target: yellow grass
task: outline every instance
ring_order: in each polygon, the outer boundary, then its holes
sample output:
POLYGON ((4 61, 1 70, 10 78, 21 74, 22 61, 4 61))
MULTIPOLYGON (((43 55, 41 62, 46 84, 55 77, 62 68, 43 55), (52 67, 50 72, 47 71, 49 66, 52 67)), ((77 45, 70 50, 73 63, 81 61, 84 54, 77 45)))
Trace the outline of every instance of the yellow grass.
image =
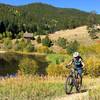
MULTIPOLYGON (((12 78, 13 77, 9 78, 1 78, 0 83, 0 100, 54 100, 54 98, 58 97, 65 96, 64 87, 65 78, 63 77, 52 77, 46 76, 44 77, 40 76, 42 77, 34 76, 35 77, 29 76, 19 76, 12 78)), ((84 84, 84 89, 88 89, 86 90, 91 92, 90 93, 90 98, 94 98, 92 100, 100 100, 98 99, 94 99, 96 95, 97 98, 99 95, 100 83, 99 85, 100 81, 100 78, 94 78, 94 79, 92 78, 84 77, 83 86, 84 84), (91 94, 92 94, 94 95, 91 96, 91 94)), ((83 98, 82 100, 84 100, 83 98)))
MULTIPOLYGON (((79 27, 74 29, 62 30, 56 32, 52 34, 49 34, 50 39, 55 40, 56 40, 60 37, 64 38, 70 41, 75 40, 77 40, 81 43, 85 43, 89 44, 93 43, 93 42, 89 36, 86 26, 81 26, 83 27, 79 27)), ((43 35, 40 37, 44 38, 46 36, 43 35)))

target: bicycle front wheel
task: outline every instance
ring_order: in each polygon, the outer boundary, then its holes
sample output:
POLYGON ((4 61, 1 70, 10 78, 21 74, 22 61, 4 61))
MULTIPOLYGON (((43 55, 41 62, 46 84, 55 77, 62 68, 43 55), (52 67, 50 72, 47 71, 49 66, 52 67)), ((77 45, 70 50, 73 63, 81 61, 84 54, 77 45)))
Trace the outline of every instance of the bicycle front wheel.
POLYGON ((65 82, 65 92, 66 94, 70 94, 72 92, 73 84, 73 77, 72 76, 68 76, 68 77, 65 82))

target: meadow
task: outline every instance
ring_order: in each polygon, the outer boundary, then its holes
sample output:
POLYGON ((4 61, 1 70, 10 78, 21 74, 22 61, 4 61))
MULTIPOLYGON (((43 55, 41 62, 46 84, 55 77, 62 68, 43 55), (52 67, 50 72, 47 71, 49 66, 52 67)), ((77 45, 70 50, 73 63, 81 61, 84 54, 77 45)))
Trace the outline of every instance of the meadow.
MULTIPOLYGON (((6 78, 1 78, 0 83, 0 100, 55 100, 55 98, 66 96, 65 92, 64 91, 64 87, 65 77, 52 77, 46 76, 44 77, 40 76, 42 77, 34 76, 35 77, 31 76, 18 76, 16 77, 9 77, 11 78, 4 77, 6 78)), ((84 77, 83 86, 83 90, 89 91, 89 96, 90 100, 100 100, 100 84, 99 84, 100 82, 100 78, 93 78, 95 79, 84 77)))
MULTIPOLYGON (((38 49, 36 46, 35 49, 31 52, 26 52, 28 51, 23 49, 26 47, 23 38, 18 46, 17 44, 16 46, 21 47, 23 47, 18 50, 14 52, 12 48, 11 48, 7 51, 11 51, 11 52, 0 54, 0 67, 2 70, 0 71, 0 75, 14 74, 12 73, 18 74, 18 76, 10 77, 0 77, 0 100, 56 100, 56 98, 60 98, 61 97, 66 96, 64 89, 65 76, 68 75, 68 70, 65 66, 72 58, 72 54, 68 54, 67 50, 61 49, 60 51, 60 47, 55 43, 54 47, 46 47, 40 44, 37 45, 39 45, 38 49), (60 52, 55 52, 58 48, 60 52), (21 52, 20 49, 21 49, 23 50, 21 52), (33 76, 30 75, 33 74, 33 76)), ((80 39, 79 40, 80 45, 77 51, 79 51, 85 63, 86 67, 85 76, 83 81, 83 85, 82 89, 89 93, 87 96, 88 96, 89 100, 100 100, 100 74, 100 45, 96 40, 92 42, 88 36, 88 35, 85 29, 87 27, 83 27, 80 29, 84 29, 83 33, 80 39), (84 32, 85 33, 86 33, 84 37, 83 39, 84 32), (91 46, 90 43, 90 41, 91 42, 91 46)), ((67 32, 71 31, 71 33, 70 37, 76 38, 77 40, 81 33, 79 29, 72 30, 67 30, 62 36, 62 31, 58 33, 52 34, 49 37, 53 39, 53 37, 56 37, 55 34, 60 36, 67 37, 67 32), (75 33, 80 33, 78 34, 75 33)), ((8 41, 6 41, 7 45, 6 44, 6 48, 8 44, 8 48, 9 48, 8 41)), ((73 91, 76 95, 75 89, 73 91)), ((85 98, 81 99, 79 100, 85 100, 83 99, 85 98)), ((28 47, 30 47, 29 44, 28 47)))

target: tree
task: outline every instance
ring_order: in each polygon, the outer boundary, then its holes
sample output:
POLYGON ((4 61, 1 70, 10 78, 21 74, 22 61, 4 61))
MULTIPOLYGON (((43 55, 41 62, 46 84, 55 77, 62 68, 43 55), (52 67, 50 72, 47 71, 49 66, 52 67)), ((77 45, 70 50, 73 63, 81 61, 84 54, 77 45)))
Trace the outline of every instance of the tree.
POLYGON ((77 51, 79 47, 79 43, 75 40, 73 41, 72 41, 67 44, 67 49, 66 47, 68 54, 71 54, 77 51))
POLYGON ((58 41, 57 39, 57 44, 63 48, 64 50, 66 48, 67 40, 64 38, 59 37, 58 41))
POLYGON ((35 75, 39 73, 38 72, 39 67, 36 61, 30 58, 23 58, 19 63, 19 65, 18 66, 21 73, 22 74, 27 75, 27 74, 31 75, 35 75))
POLYGON ((14 23, 10 23, 8 26, 7 30, 13 33, 12 35, 12 39, 13 38, 17 37, 15 36, 18 35, 19 31, 18 25, 14 23))
POLYGON ((43 40, 42 38, 42 43, 44 46, 51 47, 52 46, 52 42, 49 38, 47 34, 46 36, 43 40))
POLYGON ((96 34, 97 32, 97 28, 96 24, 97 26, 96 17, 96 12, 92 11, 94 12, 91 12, 88 18, 87 29, 89 34, 92 39, 96 39, 97 38, 96 34))
POLYGON ((5 31, 6 29, 4 24, 2 20, 0 23, 0 33, 6 32, 5 31))
POLYGON ((7 49, 7 50, 12 48, 12 41, 8 38, 7 37, 4 41, 4 48, 7 49))
POLYGON ((34 46, 31 42, 30 40, 28 43, 27 41, 27 44, 24 50, 28 52, 30 52, 34 51, 34 46))
POLYGON ((5 36, 12 39, 12 34, 13 33, 9 32, 4 33, 7 35, 5 36))
POLYGON ((41 43, 41 37, 39 35, 36 40, 38 42, 36 43, 41 43))

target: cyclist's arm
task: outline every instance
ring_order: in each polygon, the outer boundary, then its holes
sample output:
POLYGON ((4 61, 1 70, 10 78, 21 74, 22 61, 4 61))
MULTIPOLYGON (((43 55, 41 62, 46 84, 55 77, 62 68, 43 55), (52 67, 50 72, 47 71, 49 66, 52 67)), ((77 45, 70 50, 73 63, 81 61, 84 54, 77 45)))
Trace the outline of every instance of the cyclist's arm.
POLYGON ((68 66, 72 65, 73 61, 71 61, 66 65, 68 66))
POLYGON ((85 65, 82 59, 81 58, 82 67, 84 68, 85 65))
POLYGON ((83 67, 82 65, 83 69, 85 66, 84 62, 82 62, 83 67))

